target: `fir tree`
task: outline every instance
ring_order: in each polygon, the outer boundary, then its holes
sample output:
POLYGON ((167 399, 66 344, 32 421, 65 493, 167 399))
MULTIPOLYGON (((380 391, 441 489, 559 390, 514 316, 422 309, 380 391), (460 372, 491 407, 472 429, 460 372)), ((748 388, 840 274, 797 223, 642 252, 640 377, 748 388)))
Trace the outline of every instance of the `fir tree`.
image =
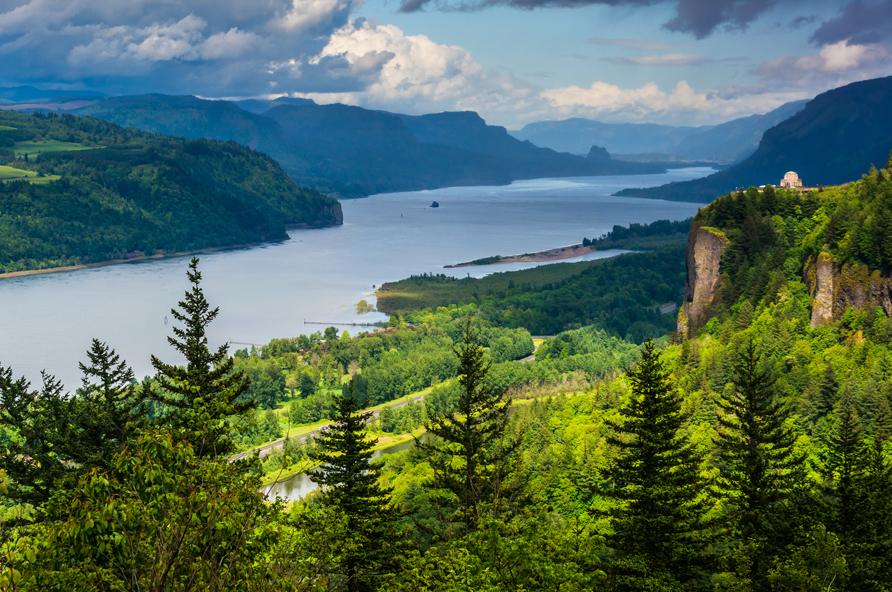
POLYGON ((460 394, 454 409, 432 416, 425 425, 430 437, 424 442, 416 440, 418 447, 427 453, 434 476, 428 486, 433 492, 433 500, 444 506, 457 505, 456 517, 464 532, 473 530, 485 509, 498 506, 505 492, 505 480, 510 471, 517 442, 505 443, 505 434, 508 418, 509 402, 486 385, 486 377, 491 365, 479 340, 478 331, 474 329, 470 318, 462 325, 462 342, 453 350, 459 361, 459 375, 460 394))
POLYGON ((773 379, 767 370, 760 369, 760 355, 755 344, 751 342, 744 346, 735 365, 735 387, 731 396, 721 400, 719 406, 722 412, 717 419, 719 430, 716 443, 717 456, 720 472, 717 488, 730 510, 729 519, 731 542, 746 551, 750 577, 756 592, 768 589, 767 576, 773 556, 790 541, 789 504, 795 493, 804 460, 794 454, 795 437, 786 423, 790 413, 775 400, 773 379))
POLYGON ((77 391, 74 414, 83 448, 82 461, 90 466, 110 467, 114 455, 121 451, 138 429, 146 424, 146 412, 138 399, 137 389, 133 372, 114 350, 98 340, 93 338, 91 349, 86 352, 90 364, 78 363, 83 375, 82 387, 77 391))
POLYGON ((248 416, 257 404, 252 400, 246 400, 241 396, 250 388, 250 381, 243 373, 234 371, 234 361, 228 354, 228 344, 221 345, 215 353, 209 349, 206 328, 218 316, 219 308, 211 309, 200 286, 201 274, 198 270, 198 258, 193 257, 189 265, 188 278, 193 286, 179 303, 180 310, 171 309, 172 316, 185 326, 173 328, 174 337, 168 337, 168 342, 186 358, 187 365, 183 367, 164 363, 153 354, 151 361, 157 373, 158 389, 146 388, 146 397, 173 409, 161 420, 170 424, 179 437, 189 442, 199 457, 227 455, 236 448, 228 435, 232 429, 229 420, 230 416, 248 416))
POLYGON ((340 511, 347 521, 347 529, 352 538, 343 551, 341 565, 345 589, 351 592, 375 590, 381 577, 396 570, 399 546, 396 524, 399 514, 390 503, 391 490, 381 487, 378 483, 380 465, 372 463, 373 451, 378 439, 366 439, 365 426, 372 416, 371 412, 362 413, 363 406, 355 399, 352 383, 345 394, 335 396, 336 415, 331 426, 323 431, 316 439, 316 450, 309 456, 322 465, 310 474, 311 480, 323 486, 322 495, 323 503, 340 511))
POLYGON ((828 363, 826 367, 821 381, 819 390, 817 394, 816 409, 819 417, 824 417, 832 411, 838 399, 838 395, 840 386, 838 382, 832 365, 828 363))
POLYGON ((693 585, 702 574, 706 557, 702 550, 707 539, 706 504, 702 496, 704 485, 699 475, 701 458, 685 440, 680 431, 687 418, 681 409, 682 399, 673 386, 653 343, 649 340, 644 347, 641 360, 627 373, 632 389, 629 403, 620 410, 623 419, 619 422, 607 422, 616 432, 608 441, 619 449, 620 455, 605 475, 611 487, 600 492, 620 503, 608 511, 613 531, 607 538, 609 545, 615 549, 618 559, 610 572, 615 590, 675 589, 682 585, 693 585))
POLYGON ((866 460, 860 419, 849 396, 844 396, 840 402, 836 428, 828 443, 829 454, 828 465, 831 486, 829 490, 832 509, 832 530, 839 536, 844 548, 849 549, 853 540, 857 538, 858 524, 863 494, 862 486, 866 468, 866 460))
POLYGON ((0 424, 13 428, 19 436, 7 444, 7 450, 0 458, 0 465, 13 480, 9 493, 10 497, 40 507, 55 493, 74 487, 79 477, 95 468, 106 470, 112 468, 114 455, 121 452, 134 436, 136 428, 144 425, 145 415, 136 398, 132 371, 118 355, 104 343, 94 339, 87 353, 90 365, 78 364, 84 375, 82 387, 73 397, 64 392, 63 385, 52 376, 44 374, 41 389, 32 391, 26 379, 13 380, 11 369, 0 368, 0 399, 5 413, 0 414, 0 424))

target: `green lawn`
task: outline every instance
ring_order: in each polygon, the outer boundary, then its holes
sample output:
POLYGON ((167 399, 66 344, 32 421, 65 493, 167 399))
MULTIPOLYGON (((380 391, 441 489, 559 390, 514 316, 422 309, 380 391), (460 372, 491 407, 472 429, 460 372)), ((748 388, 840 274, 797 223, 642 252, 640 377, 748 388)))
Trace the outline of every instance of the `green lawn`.
POLYGON ((30 177, 38 175, 33 171, 24 170, 11 167, 7 166, 0 165, 0 179, 22 178, 24 176, 30 177))
POLYGON ((45 152, 74 151, 90 150, 94 148, 79 144, 52 140, 48 140, 40 142, 28 141, 16 143, 13 151, 16 156, 20 157, 26 154, 30 156, 45 152))
POLYGON ((0 125, 0 131, 15 130, 16 128, 8 126, 0 125))
POLYGON ((32 184, 45 184, 58 179, 62 177, 55 175, 50 175, 42 177, 38 177, 36 172, 32 171, 19 169, 7 166, 0 165, 0 181, 16 179, 22 179, 24 175, 27 177, 27 181, 32 184))

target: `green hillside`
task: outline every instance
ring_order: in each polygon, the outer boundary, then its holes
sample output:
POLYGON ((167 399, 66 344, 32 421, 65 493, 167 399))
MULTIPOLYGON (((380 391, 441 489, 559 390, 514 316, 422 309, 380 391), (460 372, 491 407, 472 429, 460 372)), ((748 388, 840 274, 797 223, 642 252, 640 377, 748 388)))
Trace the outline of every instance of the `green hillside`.
POLYGON ((272 158, 232 142, 178 139, 125 128, 93 118, 0 112, 0 135, 0 163, 4 176, 19 175, 10 169, 22 170, 29 179, 0 182, 0 273, 123 259, 130 255, 179 252, 286 238, 286 225, 322 226, 340 223, 340 205, 333 199, 297 187, 272 158))

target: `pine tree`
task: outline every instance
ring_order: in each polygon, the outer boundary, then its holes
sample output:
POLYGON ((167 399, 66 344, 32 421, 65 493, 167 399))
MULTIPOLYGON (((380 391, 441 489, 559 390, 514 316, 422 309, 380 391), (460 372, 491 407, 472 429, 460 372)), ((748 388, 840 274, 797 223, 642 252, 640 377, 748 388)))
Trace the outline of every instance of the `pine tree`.
POLYGON ((873 436, 875 441, 880 449, 887 442, 892 438, 892 410, 890 407, 889 401, 885 394, 881 392, 873 427, 873 436))
POLYGON ((844 396, 840 402, 835 432, 830 436, 828 444, 829 451, 828 466, 831 485, 829 491, 832 509, 832 530, 839 536, 844 548, 849 549, 859 530, 863 492, 862 488, 866 467, 865 451, 863 447, 864 435, 861 428, 861 423, 850 396, 844 396))
POLYGON ((768 371, 760 369, 761 357, 754 342, 744 346, 735 365, 735 387, 731 396, 720 401, 719 406, 722 412, 717 419, 719 429, 716 445, 720 476, 716 487, 730 509, 729 520, 731 543, 747 551, 750 574, 756 592, 768 589, 767 576, 773 555, 790 542, 790 531, 788 505, 795 492, 804 460, 794 454, 795 437, 786 424, 790 413, 775 400, 774 381, 768 371))
POLYGON ((14 429, 19 436, 9 442, 5 454, 0 455, 0 466, 13 480, 9 493, 10 497, 40 507, 56 492, 73 488, 79 477, 95 468, 106 470, 113 466, 113 458, 131 442, 137 428, 145 424, 145 414, 136 397, 132 371, 118 355, 104 343, 94 339, 87 353, 90 365, 78 364, 84 375, 82 387, 73 397, 64 392, 63 385, 53 377, 43 373, 42 388, 30 391, 30 384, 23 378, 13 381, 11 369, 0 368, 0 401, 6 413, 0 414, 0 424, 14 429))
POLYGON ((219 308, 211 309, 200 286, 201 274, 198 270, 198 258, 192 257, 187 275, 192 287, 178 304, 181 310, 171 309, 172 316, 185 326, 173 328, 174 337, 168 337, 168 342, 186 358, 187 365, 183 367, 164 363, 153 354, 151 361, 157 373, 158 389, 146 389, 145 397, 173 409, 161 419, 170 425, 180 438, 189 442, 199 457, 227 455, 236 448, 228 435, 232 428, 229 421, 230 416, 249 416, 256 406, 254 400, 246 400, 241 396, 250 388, 250 381, 243 373, 234 371, 234 361, 228 354, 228 344, 221 345, 215 353, 210 351, 205 329, 219 315, 219 308))
POLYGON ((399 514, 390 503, 391 490, 378 485, 380 465, 372 463, 373 451, 378 439, 366 439, 365 426, 372 416, 371 412, 362 413, 363 405, 355 398, 352 383, 345 394, 335 396, 336 415, 331 426, 322 432, 316 439, 316 450, 309 456, 322 465, 310 474, 311 480, 323 486, 322 495, 323 503, 340 511, 346 518, 348 531, 352 538, 343 551, 341 566, 345 589, 351 592, 362 592, 377 589, 380 578, 395 571, 398 566, 399 537, 396 527, 399 514))
POLYGON ((816 409, 819 417, 825 416, 832 411, 838 399, 840 386, 838 382, 832 365, 828 363, 821 381, 816 404, 816 409))
POLYGON ((607 422, 616 432, 608 441, 619 449, 620 455, 604 475, 612 487, 599 492, 620 503, 608 511, 614 533, 607 537, 608 545, 615 549, 618 559, 610 572, 615 590, 670 590, 695 583, 702 573, 706 558, 702 550, 707 539, 706 504, 702 497, 704 485, 699 475, 699 465, 702 459, 686 441, 680 431, 687 418, 681 409, 682 398, 676 391, 653 343, 649 340, 644 347, 641 360, 628 374, 632 392, 629 403, 620 410, 623 419, 619 422, 607 422))
POLYGON ((121 451, 135 434, 136 430, 146 424, 146 411, 139 400, 133 372, 115 351, 99 340, 93 339, 87 354, 89 365, 78 363, 83 375, 82 385, 73 401, 75 409, 73 413, 82 446, 81 463, 91 466, 107 468, 111 466, 114 455, 121 451))
POLYGON ((433 492, 433 500, 444 506, 457 505, 456 517, 461 528, 466 532, 474 529, 483 512, 488 508, 498 507, 505 492, 505 478, 510 473, 517 442, 505 443, 505 432, 508 420, 509 402, 486 385, 486 377, 491 365, 479 340, 478 331, 474 329, 470 318, 462 325, 462 342, 453 350, 459 361, 459 377, 460 393, 455 409, 431 417, 425 426, 430 437, 424 442, 416 440, 417 446, 428 454, 428 460, 435 476, 428 485, 433 492))

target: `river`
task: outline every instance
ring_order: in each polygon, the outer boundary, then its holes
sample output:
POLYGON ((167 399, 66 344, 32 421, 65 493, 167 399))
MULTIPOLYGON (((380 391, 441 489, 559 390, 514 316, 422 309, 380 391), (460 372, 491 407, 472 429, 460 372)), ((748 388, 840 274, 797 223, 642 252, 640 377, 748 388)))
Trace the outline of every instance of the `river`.
MULTIPOLYGON (((299 499, 316 490, 318 486, 309 477, 307 473, 300 473, 289 478, 266 487, 263 490, 269 499, 273 499, 279 497, 286 501, 290 502, 299 499)), ((410 440, 373 452, 373 458, 406 450, 415 445, 414 440, 410 440)))
MULTIPOLYGON (((597 177, 530 180, 499 187, 468 187, 386 194, 342 202, 345 222, 341 227, 292 231, 287 242, 202 254, 200 267, 207 299, 222 310, 208 332, 213 346, 228 341, 256 343, 322 330, 326 326, 303 323, 370 322, 385 318, 380 312, 357 316, 354 305, 362 298, 374 303, 373 292, 379 284, 426 272, 479 277, 490 273, 531 267, 536 264, 522 263, 443 270, 444 265, 495 255, 511 255, 569 245, 607 233, 615 224, 645 223, 660 219, 682 220, 696 213, 698 204, 610 196, 620 188, 651 186, 703 176, 713 171, 706 168, 673 170, 661 175, 597 177), (436 200, 440 208, 427 207, 436 200)), ((44 369, 73 389, 81 383, 77 365, 94 337, 108 343, 143 377, 151 372, 150 353, 167 362, 182 362, 165 341, 171 330, 170 309, 181 299, 186 288, 187 256, 33 276, 0 279, 0 365, 11 366, 15 375, 37 380, 44 369)), ((572 261, 610 256, 610 252, 599 252, 572 261)))

